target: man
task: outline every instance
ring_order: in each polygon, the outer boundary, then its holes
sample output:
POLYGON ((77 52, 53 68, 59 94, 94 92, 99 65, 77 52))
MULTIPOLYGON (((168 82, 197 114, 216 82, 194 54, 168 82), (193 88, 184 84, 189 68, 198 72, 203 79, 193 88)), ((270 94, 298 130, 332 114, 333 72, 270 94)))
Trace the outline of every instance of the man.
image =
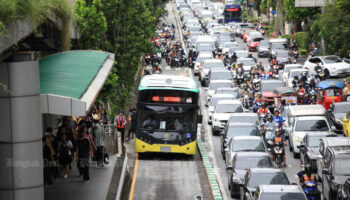
POLYGON ((128 118, 128 120, 130 125, 128 133, 128 137, 124 140, 129 141, 127 140, 132 139, 134 138, 134 134, 136 130, 136 108, 135 110, 134 108, 130 110, 129 120, 128 118), (131 134, 131 138, 130 136, 131 134))
POLYGON ((321 72, 322 68, 323 67, 321 67, 319 62, 317 62, 315 67, 314 68, 316 78, 321 79, 320 75, 318 74, 321 72))
POLYGON ((269 113, 269 109, 267 108, 265 104, 263 104, 262 107, 259 108, 258 113, 260 115, 265 114, 263 115, 267 115, 269 113))
MULTIPOLYGON (((275 135, 272 139, 272 144, 281 143, 285 146, 286 146, 286 144, 285 137, 281 135, 281 132, 278 128, 275 133, 275 135)), ((283 158, 283 165, 286 166, 286 159, 284 147, 282 152, 283 158)), ((272 148, 271 159, 273 162, 274 160, 276 154, 277 153, 272 150, 275 148, 272 148)))
POLYGON ((283 117, 279 116, 280 113, 279 110, 276 109, 275 112, 274 121, 281 129, 282 127, 284 119, 283 121, 283 117))
POLYGON ((306 166, 305 164, 305 170, 298 173, 300 184, 302 187, 305 186, 304 184, 311 181, 313 182, 317 182, 316 177, 316 176, 312 171, 311 165, 307 164, 306 166))
POLYGON ((147 118, 143 123, 143 128, 155 129, 157 127, 156 122, 153 118, 152 116, 148 116, 147 118))
POLYGON ((263 100, 262 93, 260 92, 258 92, 257 95, 256 99, 255 97, 254 103, 253 112, 257 112, 258 110, 261 106, 262 103, 263 105, 263 100))
POLYGON ((124 112, 122 109, 117 116, 116 116, 114 120, 114 124, 118 131, 119 132, 121 133, 121 138, 122 144, 124 143, 124 139, 125 129, 127 122, 126 118, 124 114, 124 112))
POLYGON ((103 157, 104 153, 104 147, 105 131, 103 125, 103 120, 99 118, 99 117, 96 113, 93 117, 93 124, 91 130, 94 142, 97 148, 96 153, 96 160, 99 167, 103 167, 103 163, 104 159, 103 157))

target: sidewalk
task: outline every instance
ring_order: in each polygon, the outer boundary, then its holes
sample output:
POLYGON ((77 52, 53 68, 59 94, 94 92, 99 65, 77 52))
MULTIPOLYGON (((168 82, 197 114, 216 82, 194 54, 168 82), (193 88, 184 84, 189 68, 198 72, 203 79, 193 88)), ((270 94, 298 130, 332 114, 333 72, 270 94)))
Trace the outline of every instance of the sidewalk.
POLYGON ((90 183, 84 183, 80 177, 75 162, 72 163, 72 169, 70 173, 70 177, 66 179, 62 178, 57 179, 53 185, 49 186, 45 185, 45 200, 75 200, 79 199, 90 200, 102 200, 106 199, 110 186, 114 171, 121 170, 123 166, 119 159, 118 155, 110 155, 110 163, 103 168, 98 168, 94 166, 90 167, 90 183))

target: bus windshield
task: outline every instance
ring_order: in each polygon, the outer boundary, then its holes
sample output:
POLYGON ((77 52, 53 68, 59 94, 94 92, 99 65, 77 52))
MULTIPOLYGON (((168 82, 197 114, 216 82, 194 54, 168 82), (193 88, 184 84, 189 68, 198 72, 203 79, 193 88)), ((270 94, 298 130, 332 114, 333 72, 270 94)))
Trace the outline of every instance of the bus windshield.
POLYGON ((143 108, 139 110, 138 114, 138 127, 145 130, 170 131, 176 131, 182 133, 192 132, 196 131, 196 126, 197 108, 193 107, 189 107, 161 105, 155 105, 157 106, 149 105, 145 105, 143 108))

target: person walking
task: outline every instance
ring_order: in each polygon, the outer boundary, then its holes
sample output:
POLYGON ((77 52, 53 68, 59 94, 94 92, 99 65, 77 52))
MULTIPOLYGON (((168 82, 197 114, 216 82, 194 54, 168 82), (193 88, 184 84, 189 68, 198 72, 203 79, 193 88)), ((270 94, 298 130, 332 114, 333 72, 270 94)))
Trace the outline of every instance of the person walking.
POLYGON ((103 125, 103 121, 96 113, 93 118, 93 122, 92 129, 91 127, 93 139, 97 149, 96 152, 96 160, 99 167, 103 167, 103 163, 104 159, 103 157, 104 153, 104 145, 105 133, 103 125))
POLYGON ((88 182, 90 181, 89 170, 89 164, 90 152, 92 152, 92 146, 89 139, 86 136, 86 132, 83 131, 83 128, 81 128, 79 132, 79 140, 77 141, 76 158, 78 164, 79 170, 83 176, 83 180, 84 182, 88 182))
POLYGON ((59 163, 64 171, 64 178, 68 178, 69 168, 70 170, 70 165, 72 161, 72 153, 73 145, 71 141, 72 140, 67 139, 67 136, 68 135, 64 134, 61 136, 61 140, 59 142, 59 163))
POLYGON ((130 125, 127 138, 124 140, 127 141, 130 139, 133 139, 134 137, 134 135, 136 131, 136 109, 134 108, 130 110, 130 113, 128 121, 129 121, 130 125))
POLYGON ((114 124, 117 129, 121 134, 121 138, 122 144, 124 143, 124 139, 125 129, 127 122, 126 118, 124 114, 124 112, 122 109, 119 114, 115 117, 114 122, 114 124))

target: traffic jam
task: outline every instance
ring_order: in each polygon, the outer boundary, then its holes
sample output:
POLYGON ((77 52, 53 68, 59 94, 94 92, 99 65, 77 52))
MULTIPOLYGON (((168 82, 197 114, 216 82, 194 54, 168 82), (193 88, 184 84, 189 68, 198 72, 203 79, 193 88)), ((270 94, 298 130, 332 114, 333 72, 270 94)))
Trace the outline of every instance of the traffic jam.
POLYGON ((177 41, 172 53, 164 53, 163 57, 171 67, 190 67, 200 86, 200 101, 204 128, 207 140, 211 143, 212 159, 222 193, 234 199, 284 200, 291 199, 325 199, 329 200, 342 199, 350 199, 350 97, 347 75, 350 75, 350 65, 335 55, 318 56, 317 51, 311 50, 309 57, 300 58, 296 42, 281 38, 267 38, 263 23, 254 24, 240 18, 244 8, 237 4, 215 2, 196 0, 176 0, 174 4, 177 11, 179 31, 182 31, 181 41, 177 41))

